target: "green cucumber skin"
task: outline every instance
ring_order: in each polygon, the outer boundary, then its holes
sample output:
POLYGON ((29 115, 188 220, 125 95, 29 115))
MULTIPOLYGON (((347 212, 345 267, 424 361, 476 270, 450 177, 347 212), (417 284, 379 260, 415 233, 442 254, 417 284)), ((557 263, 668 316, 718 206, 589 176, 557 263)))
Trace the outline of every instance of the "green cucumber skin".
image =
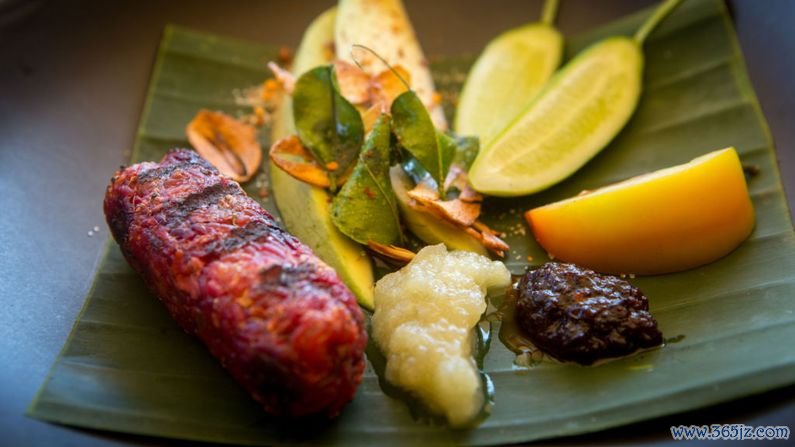
MULTIPOLYGON (((470 182, 475 189, 488 195, 507 197, 525 195, 541 191, 562 181, 584 165, 604 148, 620 131, 630 119, 637 105, 642 90, 643 54, 640 45, 629 37, 618 36, 608 38, 596 43, 579 54, 557 73, 552 78, 524 111, 484 148, 476 159, 470 171, 470 182), (633 78, 624 85, 627 95, 620 107, 614 107, 598 128, 580 140, 590 140, 580 147, 575 147, 577 155, 557 166, 551 166, 544 169, 545 179, 528 184, 493 187, 489 183, 489 177, 500 173, 488 170, 488 157, 494 147, 507 139, 534 109, 544 106, 555 107, 546 103, 550 97, 561 96, 559 89, 567 89, 566 83, 577 74, 581 66, 612 57, 611 53, 606 51, 611 46, 622 47, 630 57, 626 71, 633 78)), ((543 115, 536 113, 533 119, 539 121, 543 120, 543 115)))

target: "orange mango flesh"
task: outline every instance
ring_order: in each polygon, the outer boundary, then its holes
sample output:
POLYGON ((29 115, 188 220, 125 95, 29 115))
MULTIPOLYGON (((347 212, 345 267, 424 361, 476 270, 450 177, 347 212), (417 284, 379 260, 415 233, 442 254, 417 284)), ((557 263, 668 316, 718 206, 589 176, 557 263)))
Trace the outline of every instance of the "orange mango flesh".
POLYGON ((715 261, 731 252, 750 235, 754 226, 754 211, 748 192, 742 165, 734 148, 728 148, 701 156, 688 163, 640 176, 568 199, 530 210, 525 216, 537 241, 552 257, 606 273, 650 275, 682 271, 715 261))

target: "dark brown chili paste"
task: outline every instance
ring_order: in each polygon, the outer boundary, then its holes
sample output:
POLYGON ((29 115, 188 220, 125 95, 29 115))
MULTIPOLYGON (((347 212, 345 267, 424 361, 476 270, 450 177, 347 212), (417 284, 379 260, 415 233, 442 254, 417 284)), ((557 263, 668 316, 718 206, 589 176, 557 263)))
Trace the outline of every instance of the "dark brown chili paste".
POLYGON ((629 354, 639 349, 659 346, 663 340, 656 322, 649 311, 647 298, 639 290, 620 278, 602 274, 570 264, 551 262, 524 275, 518 284, 517 295, 516 320, 521 329, 538 348, 561 361, 573 361, 583 365, 589 365, 602 358, 617 357, 629 354))

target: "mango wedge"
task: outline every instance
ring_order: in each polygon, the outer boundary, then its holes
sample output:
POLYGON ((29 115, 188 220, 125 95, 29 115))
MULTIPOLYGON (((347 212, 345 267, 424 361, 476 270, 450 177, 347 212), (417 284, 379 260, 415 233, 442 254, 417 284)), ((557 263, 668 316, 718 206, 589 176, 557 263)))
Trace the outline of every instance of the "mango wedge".
POLYGON ((538 242, 554 258, 578 264, 604 273, 652 275, 686 270, 712 262, 728 254, 749 236, 754 226, 754 210, 749 196, 742 166, 734 148, 728 148, 701 156, 688 163, 647 174, 528 211, 525 216, 538 242))

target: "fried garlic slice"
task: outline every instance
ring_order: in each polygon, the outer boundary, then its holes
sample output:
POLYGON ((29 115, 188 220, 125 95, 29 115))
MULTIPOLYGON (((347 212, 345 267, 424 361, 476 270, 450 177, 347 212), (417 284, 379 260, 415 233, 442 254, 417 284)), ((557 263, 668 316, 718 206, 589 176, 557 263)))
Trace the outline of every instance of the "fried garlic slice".
POLYGON ((221 112, 201 109, 186 128, 187 138, 196 151, 223 174, 228 176, 239 182, 243 182, 252 178, 257 172, 261 163, 262 151, 258 141, 255 127, 241 122, 234 118, 221 112))

